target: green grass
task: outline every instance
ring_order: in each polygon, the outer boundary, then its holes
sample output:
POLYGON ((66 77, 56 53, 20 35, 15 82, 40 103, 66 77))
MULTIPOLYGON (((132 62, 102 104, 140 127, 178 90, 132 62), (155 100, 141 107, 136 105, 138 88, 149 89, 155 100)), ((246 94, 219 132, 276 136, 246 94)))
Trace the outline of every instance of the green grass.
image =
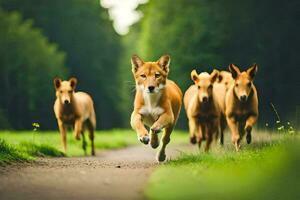
MULTIPOLYGON (((67 152, 66 156, 63 152, 60 135, 57 131, 48 132, 30 131, 0 131, 0 151, 0 163, 6 163, 18 161, 33 160, 37 157, 42 157, 49 156, 53 157, 68 156, 84 156, 84 153, 82 149, 82 141, 78 141, 74 139, 71 132, 68 133, 67 140, 67 152)), ((140 143, 137 139, 136 133, 131 130, 117 130, 101 131, 97 131, 95 137, 95 146, 97 150, 114 149, 121 148, 136 144, 139 145, 140 143)), ((173 133, 172 140, 173 143, 179 143, 188 142, 187 132, 178 131, 173 133)), ((88 143, 87 153, 90 154, 90 143, 87 133, 85 136, 88 143)))
POLYGON ((0 166, 3 165, 8 164, 12 162, 20 161, 24 161, 31 160, 31 157, 25 153, 20 152, 19 150, 6 142, 2 139, 0 139, 0 166))
POLYGON ((177 159, 169 162, 156 169, 150 178, 146 191, 146 196, 150 199, 156 200, 163 199, 191 199, 214 200, 220 199, 225 200, 239 199, 240 200, 260 199, 264 200, 269 199, 300 199, 300 171, 300 145, 299 138, 288 139, 284 136, 276 139, 269 140, 257 140, 251 145, 243 148, 242 152, 235 152, 231 147, 223 148, 215 148, 215 150, 208 154, 201 153, 197 154, 183 154, 177 159))

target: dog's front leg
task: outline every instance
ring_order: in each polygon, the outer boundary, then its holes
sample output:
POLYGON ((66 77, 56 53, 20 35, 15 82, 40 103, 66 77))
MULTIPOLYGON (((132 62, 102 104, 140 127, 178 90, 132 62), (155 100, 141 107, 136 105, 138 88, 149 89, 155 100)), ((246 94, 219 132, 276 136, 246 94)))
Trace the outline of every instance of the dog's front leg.
POLYGON ((231 136, 232 142, 234 145, 236 149, 236 151, 239 151, 240 147, 240 134, 238 129, 237 122, 234 117, 235 116, 228 116, 226 117, 228 126, 230 128, 231 132, 231 136))
POLYGON ((74 131, 74 137, 76 140, 80 140, 80 135, 82 130, 83 120, 80 118, 79 118, 75 120, 74 131))
POLYGON ((198 119, 195 117, 191 117, 187 120, 189 121, 189 125, 190 139, 190 143, 195 144, 197 143, 197 141, 196 137, 198 133, 198 129, 199 125, 198 119))
POLYGON ((57 120, 60 133, 62 142, 63 144, 64 152, 66 153, 67 148, 66 135, 66 129, 63 122, 61 122, 63 121, 59 119, 57 120))
POLYGON ((148 144, 150 139, 149 138, 148 132, 144 125, 142 121, 142 115, 134 111, 131 116, 131 125, 133 129, 137 132, 138 138, 142 143, 147 144, 148 144))
POLYGON ((250 115, 247 119, 246 121, 245 128, 244 127, 246 134, 246 140, 248 144, 250 144, 252 139, 251 133, 253 125, 254 125, 257 120, 257 115, 250 115))
POLYGON ((170 126, 173 125, 174 121, 174 117, 172 113, 168 112, 166 112, 159 116, 159 117, 151 127, 152 128, 150 128, 153 133, 158 133, 162 131, 162 129, 170 126))

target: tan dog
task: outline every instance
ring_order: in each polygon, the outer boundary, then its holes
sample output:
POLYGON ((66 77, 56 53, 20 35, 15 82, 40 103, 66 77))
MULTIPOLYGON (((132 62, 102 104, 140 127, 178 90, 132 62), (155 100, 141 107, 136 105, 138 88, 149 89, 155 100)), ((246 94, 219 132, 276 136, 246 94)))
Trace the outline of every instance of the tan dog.
POLYGON ((238 151, 240 147, 240 141, 246 132, 246 139, 248 144, 252 143, 251 142, 251 131, 253 126, 257 120, 258 116, 258 101, 257 92, 255 87, 253 83, 253 80, 258 68, 256 64, 252 66, 246 71, 240 72, 239 68, 233 64, 230 64, 229 69, 234 79, 234 84, 232 84, 228 91, 226 95, 226 116, 228 125, 231 131, 232 141, 235 146, 236 150, 238 151))
POLYGON ((227 123, 226 121, 225 106, 225 101, 226 93, 230 87, 233 82, 234 81, 230 72, 225 71, 224 71, 219 72, 218 82, 217 80, 214 84, 214 91, 216 99, 217 102, 220 109, 221 114, 220 117, 220 142, 222 146, 224 142, 224 131, 226 127, 227 123))
POLYGON ((55 78, 53 82, 56 90, 56 100, 54 106, 54 110, 62 140, 65 152, 66 152, 66 126, 71 125, 74 129, 74 135, 75 139, 80 140, 80 134, 82 134, 83 142, 83 148, 86 154, 86 143, 84 135, 84 129, 88 127, 89 133, 89 137, 91 141, 91 154, 95 156, 94 143, 94 131, 96 127, 96 117, 94 109, 93 102, 92 98, 86 93, 82 92, 75 92, 75 88, 77 83, 77 78, 72 78, 68 81, 63 81, 59 78, 55 78))
POLYGON ((220 112, 217 101, 216 102, 216 97, 213 91, 213 84, 217 79, 219 74, 217 70, 215 70, 210 74, 204 72, 198 75, 195 69, 191 73, 191 78, 195 84, 189 87, 184 96, 184 102, 185 108, 189 122, 190 139, 191 143, 195 144, 197 142, 200 148, 202 140, 205 139, 206 141, 205 151, 209 150, 213 137, 217 138, 219 130, 220 122, 220 112))
POLYGON ((146 144, 150 143, 153 149, 159 146, 158 135, 163 129, 163 134, 161 140, 162 146, 157 155, 157 159, 160 163, 166 159, 165 149, 170 140, 170 136, 178 118, 181 106, 182 93, 179 87, 172 81, 167 79, 169 71, 170 57, 167 55, 163 56, 156 62, 145 62, 135 54, 131 60, 132 66, 132 70, 136 83, 136 92, 134 104, 134 110, 131 116, 131 126, 137 133, 138 138, 142 143, 146 144), (150 127, 150 139, 148 133, 148 132, 144 125, 150 127))

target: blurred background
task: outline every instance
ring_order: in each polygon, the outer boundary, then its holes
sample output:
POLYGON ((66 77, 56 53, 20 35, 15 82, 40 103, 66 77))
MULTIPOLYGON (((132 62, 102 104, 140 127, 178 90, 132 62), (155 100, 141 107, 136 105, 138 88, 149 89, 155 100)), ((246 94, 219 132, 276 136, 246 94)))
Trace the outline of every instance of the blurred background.
MULTIPOLYGON (((270 103, 274 104, 282 121, 290 122, 299 128, 300 116, 300 55, 299 43, 300 27, 300 1, 295 0, 173 0, 56 0, 0 0, 0 129, 14 129, 18 130, 31 129, 33 121, 39 123, 43 131, 57 128, 53 110, 55 95, 52 80, 56 75, 64 78, 77 77, 79 81, 77 89, 88 92, 94 99, 97 117, 98 129, 125 128, 129 127, 129 120, 133 105, 135 83, 131 73, 130 56, 136 53, 147 61, 155 61, 163 54, 171 54, 170 79, 175 80, 184 92, 191 83, 190 74, 192 69, 211 72, 213 68, 225 71, 231 62, 245 69, 255 62, 260 67, 255 80, 260 99, 260 116, 258 126, 263 127, 273 127, 278 120, 270 103)), ((177 126, 181 129, 187 129, 187 121, 183 109, 177 126)))

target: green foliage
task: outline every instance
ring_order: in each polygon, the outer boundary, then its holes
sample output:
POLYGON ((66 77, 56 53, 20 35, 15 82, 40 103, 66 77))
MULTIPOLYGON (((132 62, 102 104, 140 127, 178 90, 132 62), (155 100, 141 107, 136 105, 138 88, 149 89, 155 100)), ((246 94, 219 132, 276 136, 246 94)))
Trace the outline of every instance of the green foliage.
POLYGON ((19 151, 23 152, 33 157, 43 157, 47 156, 54 157, 59 157, 64 156, 64 153, 60 151, 54 147, 47 144, 36 144, 32 142, 21 142, 18 147, 19 151))
MULTIPOLYGON (((300 29, 297 25, 297 9, 300 5, 298 0, 285 1, 275 0, 257 1, 259 0, 251 0, 240 1, 236 0, 166 0, 162 1, 153 0, 139 8, 145 15, 138 24, 134 25, 126 39, 126 55, 128 73, 123 75, 124 81, 133 80, 130 69, 129 54, 137 53, 146 60, 156 61, 162 54, 167 53, 171 55, 170 79, 175 80, 184 92, 191 83, 190 74, 193 68, 200 72, 206 71, 211 72, 214 67, 224 71, 231 62, 245 69, 255 62, 258 64, 259 68, 255 83, 258 89, 260 100, 260 120, 264 125, 267 121, 272 127, 275 123, 273 112, 270 106, 270 102, 274 102, 278 107, 279 112, 285 120, 295 112, 295 108, 300 102, 299 95, 296 91, 300 91, 297 73, 293 73, 298 69, 300 59, 295 52, 299 52, 298 37, 300 29)), ((186 118, 183 114, 179 121, 179 127, 187 127, 186 118)), ((127 96, 130 92, 127 87, 127 96)))
MULTIPOLYGON (((5 10, 10 11, 18 10, 25 18, 34 20, 34 26, 41 28, 50 41, 57 43, 60 49, 67 53, 66 64, 71 76, 76 76, 79 80, 77 90, 87 91, 94 98, 95 107, 97 118, 97 128, 103 128, 122 127, 122 123, 121 118, 116 117, 119 113, 119 99, 120 83, 117 77, 117 67, 121 48, 118 35, 114 31, 106 10, 100 6, 99 0, 43 0, 45 1, 35 0, 20 1, 18 0, 0 0, 0 4, 5 10)), ((45 128, 55 128, 57 126, 53 123, 45 128)), ((44 128, 45 124, 41 123, 41 128, 44 128)), ((63 75, 65 79, 70 77, 63 75)), ((54 92, 51 92, 52 96, 54 96, 54 92)), ((52 104, 44 104, 48 106, 52 104)))
POLYGON ((11 163, 9 162, 22 161, 28 160, 28 156, 27 158, 24 154, 21 154, 18 150, 7 143, 7 142, 0 138, 0 166, 6 164, 11 163))
POLYGON ((65 53, 57 50, 56 44, 50 44, 46 38, 42 34, 39 28, 33 28, 31 20, 22 21, 21 15, 17 12, 7 13, 0 10, 0 78, 2 81, 0 88, 2 94, 0 100, 0 128, 15 128, 19 129, 30 128, 31 120, 35 120, 46 126, 49 122, 49 118, 53 112, 51 106, 53 99, 52 77, 56 75, 63 75, 67 72, 64 66, 65 53))
POLYGON ((146 192, 146 196, 150 199, 212 199, 216 200, 237 199, 245 200, 249 199, 299 199, 299 192, 294 189, 299 187, 300 183, 299 179, 300 175, 297 171, 300 165, 299 153, 299 138, 292 138, 286 137, 290 139, 275 142, 267 146, 260 146, 260 149, 254 148, 245 149, 241 152, 236 152, 224 150, 218 153, 202 154, 185 154, 177 159, 159 167, 151 176, 146 192))
MULTIPOLYGON (((21 152, 33 157, 42 156, 63 156, 63 150, 61 142, 61 138, 58 132, 45 132, 41 131, 37 133, 33 133, 33 131, 2 131, 0 134, 0 139, 4 140, 13 147, 18 149, 20 153, 21 152), (33 139, 33 134, 35 134, 33 139)), ((133 144, 138 144, 139 142, 136 138, 136 134, 130 130, 122 130, 114 129, 116 130, 104 131, 97 131, 95 135, 95 145, 96 149, 100 150, 111 149, 115 149, 119 148, 126 147, 133 144)), ((72 134, 70 131, 67 136, 67 156, 83 156, 84 152, 82 148, 82 141, 78 141, 74 139, 72 134)), ((90 145, 90 141, 86 135, 87 146, 88 150, 87 151, 89 154, 90 145)))

